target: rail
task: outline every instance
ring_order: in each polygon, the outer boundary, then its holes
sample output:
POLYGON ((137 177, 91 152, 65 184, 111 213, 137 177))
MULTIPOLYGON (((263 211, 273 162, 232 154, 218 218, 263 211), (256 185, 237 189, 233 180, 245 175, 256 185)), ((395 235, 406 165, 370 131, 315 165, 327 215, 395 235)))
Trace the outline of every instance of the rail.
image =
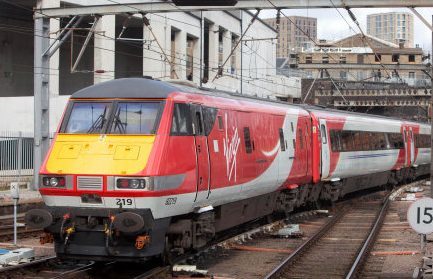
POLYGON ((343 217, 347 210, 343 209, 335 215, 317 232, 313 235, 306 241, 294 251, 282 262, 265 277, 265 279, 273 279, 278 277, 284 270, 286 266, 290 265, 290 263, 294 261, 305 251, 310 247, 325 234, 343 217))
POLYGON ((372 228, 372 229, 367 238, 364 244, 359 251, 357 256, 350 270, 346 276, 346 279, 356 278, 358 273, 361 269, 365 260, 368 256, 368 254, 374 244, 376 238, 381 228, 388 209, 389 208, 390 198, 389 198, 392 193, 389 193, 386 197, 383 205, 372 228))
MULTIPOLYGON (((317 232, 295 250, 282 262, 269 273, 265 278, 270 279, 278 278, 305 252, 317 242, 337 224, 342 218, 350 210, 350 206, 343 206, 343 208, 317 232)), ((389 206, 389 196, 393 193, 389 192, 386 196, 385 200, 379 210, 368 234, 361 246, 357 252, 356 257, 351 266, 349 271, 346 273, 345 278, 348 279, 355 278, 361 269, 365 260, 366 259, 371 248, 374 244, 376 237, 380 230, 388 208, 389 206)))

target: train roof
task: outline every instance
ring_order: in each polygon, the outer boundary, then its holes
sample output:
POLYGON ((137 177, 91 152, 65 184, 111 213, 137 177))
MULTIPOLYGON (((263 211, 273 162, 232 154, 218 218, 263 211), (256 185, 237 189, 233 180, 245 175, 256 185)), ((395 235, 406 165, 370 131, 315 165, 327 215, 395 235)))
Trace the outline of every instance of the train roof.
POLYGON ((72 94, 71 98, 87 99, 112 98, 165 98, 170 94, 181 89, 169 83, 145 78, 123 78, 121 79, 116 79, 96 84, 82 89, 72 94))
MULTIPOLYGON (((215 97, 231 98, 241 100, 249 100, 260 103, 273 103, 282 106, 287 106, 313 112, 317 111, 326 113, 330 113, 368 117, 380 119, 406 121, 401 119, 384 116, 362 113, 346 111, 311 105, 305 104, 292 104, 276 100, 262 98, 225 91, 201 87, 195 87, 190 84, 183 82, 168 82, 141 77, 135 78, 126 78, 116 79, 96 84, 82 89, 72 94, 71 98, 76 99, 94 99, 117 98, 166 98, 172 93, 177 91, 189 93, 193 93, 207 95, 215 97)), ((423 122, 405 121, 407 122, 422 124, 428 124, 423 122)))
POLYGON ((248 100, 264 104, 275 103, 282 107, 290 106, 301 110, 305 110, 297 106, 284 102, 256 97, 248 95, 244 95, 226 91, 194 86, 193 82, 188 82, 179 80, 167 81, 154 80, 150 78, 142 77, 137 78, 128 78, 116 79, 96 84, 82 89, 72 94, 71 99, 104 99, 127 98, 167 98, 172 92, 179 92, 204 95, 216 97, 228 98, 238 100, 248 100))
POLYGON ((303 107, 305 109, 314 113, 315 112, 319 112, 331 114, 337 114, 344 115, 349 116, 347 115, 366 117, 385 120, 396 121, 406 122, 411 123, 430 126, 430 124, 429 123, 413 121, 411 120, 406 120, 393 117, 371 114, 341 110, 312 105, 306 104, 300 104, 299 106, 303 107))

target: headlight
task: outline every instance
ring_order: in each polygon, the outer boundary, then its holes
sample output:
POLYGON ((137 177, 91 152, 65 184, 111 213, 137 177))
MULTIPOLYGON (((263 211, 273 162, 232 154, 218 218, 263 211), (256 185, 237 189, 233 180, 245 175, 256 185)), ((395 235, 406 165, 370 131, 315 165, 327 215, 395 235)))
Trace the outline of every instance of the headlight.
POLYGON ((53 177, 49 179, 49 183, 51 187, 57 187, 59 183, 59 179, 55 177, 53 177))
POLYGON ((121 177, 117 177, 116 180, 116 189, 122 189, 141 190, 143 189, 150 190, 150 178, 146 177, 132 178, 121 177))
POLYGON ((41 180, 42 185, 40 186, 44 187, 59 188, 64 188, 66 185, 66 181, 65 177, 61 176, 43 176, 41 180))

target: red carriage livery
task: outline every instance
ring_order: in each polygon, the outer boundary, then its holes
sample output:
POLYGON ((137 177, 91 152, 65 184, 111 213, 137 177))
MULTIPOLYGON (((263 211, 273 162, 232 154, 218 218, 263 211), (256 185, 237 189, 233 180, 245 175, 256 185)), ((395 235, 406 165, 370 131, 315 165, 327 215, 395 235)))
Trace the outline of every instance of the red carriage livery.
POLYGON ((98 259, 139 260, 168 253, 178 253, 202 247, 220 232, 248 221, 272 214, 288 214, 295 208, 323 200, 335 201, 350 192, 386 184, 395 184, 429 173, 430 151, 430 125, 364 114, 350 113, 309 106, 299 106, 143 78, 128 78, 110 81, 85 88, 72 95, 47 157, 40 171, 41 181, 40 190, 47 208, 29 211, 25 219, 29 226, 41 228, 54 237, 56 253, 61 257, 98 259))

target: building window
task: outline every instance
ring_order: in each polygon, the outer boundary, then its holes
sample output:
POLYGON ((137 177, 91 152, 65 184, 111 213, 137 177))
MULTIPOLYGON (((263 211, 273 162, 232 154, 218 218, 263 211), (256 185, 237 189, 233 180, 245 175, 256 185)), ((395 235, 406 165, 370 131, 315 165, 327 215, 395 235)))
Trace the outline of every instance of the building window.
POLYGON ((378 54, 376 55, 375 56, 375 62, 380 62, 381 60, 381 56, 382 55, 378 54))
POLYGON ((415 72, 409 72, 409 79, 415 79, 415 72))
POLYGON ((343 71, 340 71, 340 77, 342 80, 346 80, 347 78, 347 72, 343 71))
POLYGON ((415 62, 415 55, 411 54, 413 55, 408 55, 408 61, 411 62, 415 62))
POLYGON ((308 64, 312 64, 312 57, 311 56, 307 56, 305 59, 305 63, 308 64))
POLYGON ((346 57, 344 56, 340 56, 340 62, 339 60, 340 64, 346 64, 346 57))
POLYGON ((329 57, 327 56, 322 56, 322 63, 324 64, 328 64, 329 62, 329 57))
POLYGON ((364 56, 362 54, 358 54, 357 57, 357 63, 360 64, 364 64, 364 56))
POLYGON ((399 54, 393 54, 392 57, 392 62, 399 62, 399 54))
MULTIPOLYGON (((237 51, 235 50, 232 55, 231 58, 231 74, 235 74, 236 72, 236 67, 237 55, 237 51)), ((236 35, 232 35, 231 46, 231 50, 236 44, 238 39, 239 39, 236 35)))
POLYGON ((219 34, 218 39, 219 43, 218 46, 218 66, 220 67, 222 65, 223 61, 223 43, 224 29, 220 28, 219 28, 219 34))
POLYGON ((187 39, 186 59, 186 79, 191 81, 193 80, 194 58, 193 54, 194 54, 195 41, 197 41, 193 38, 188 36, 187 39))
POLYGON ((177 49, 176 42, 176 37, 177 37, 179 33, 178 30, 176 30, 172 28, 171 31, 171 58, 170 73, 170 77, 171 79, 175 79, 176 77, 176 72, 177 58, 176 56, 177 52, 176 47, 177 49))

